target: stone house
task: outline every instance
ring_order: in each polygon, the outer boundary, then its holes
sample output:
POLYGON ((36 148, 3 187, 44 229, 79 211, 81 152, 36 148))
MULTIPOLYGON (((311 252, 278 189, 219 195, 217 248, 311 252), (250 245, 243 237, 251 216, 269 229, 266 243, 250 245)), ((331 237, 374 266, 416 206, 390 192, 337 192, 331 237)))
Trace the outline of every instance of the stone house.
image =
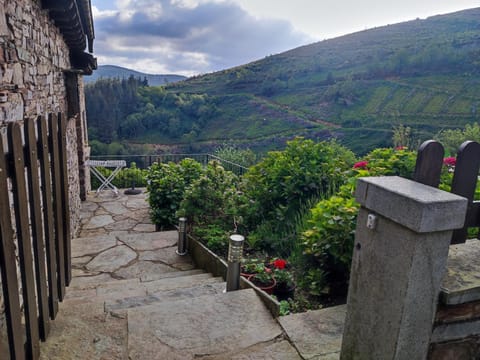
MULTIPOLYGON (((0 0, 0 135, 5 138, 5 128, 9 122, 23 123, 24 119, 42 117, 47 118, 49 114, 63 114, 67 119, 67 161, 69 184, 71 231, 73 237, 79 224, 81 199, 84 199, 89 188, 89 172, 84 163, 89 156, 83 83, 82 76, 91 74, 96 67, 96 60, 92 54, 93 50, 94 28, 90 0, 0 0)), ((2 353, 2 343, 5 339, 4 305, 0 290, 0 353, 2 353)))
POLYGON ((88 182, 88 172, 85 168, 85 160, 89 155, 82 75, 89 75, 96 67, 96 59, 90 54, 93 50, 94 29, 91 11, 90 0, 0 0, 0 128, 5 127, 6 123, 59 112, 68 116, 68 159, 72 228, 77 228, 80 200, 85 196, 88 182), (88 52, 84 51, 88 44, 88 52))

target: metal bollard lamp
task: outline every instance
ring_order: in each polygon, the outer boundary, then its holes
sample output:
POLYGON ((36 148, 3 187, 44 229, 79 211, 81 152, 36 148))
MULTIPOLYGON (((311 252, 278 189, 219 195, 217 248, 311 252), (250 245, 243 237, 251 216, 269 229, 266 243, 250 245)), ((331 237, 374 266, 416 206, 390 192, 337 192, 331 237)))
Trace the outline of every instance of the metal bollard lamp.
POLYGON ((187 243, 186 224, 187 220, 185 217, 181 217, 180 219, 179 217, 178 238, 178 242, 177 246, 176 254, 182 256, 187 254, 187 243))
POLYGON ((230 236, 228 255, 228 264, 226 284, 226 291, 234 291, 240 289, 240 263, 242 258, 243 252, 244 236, 236 234, 230 236))

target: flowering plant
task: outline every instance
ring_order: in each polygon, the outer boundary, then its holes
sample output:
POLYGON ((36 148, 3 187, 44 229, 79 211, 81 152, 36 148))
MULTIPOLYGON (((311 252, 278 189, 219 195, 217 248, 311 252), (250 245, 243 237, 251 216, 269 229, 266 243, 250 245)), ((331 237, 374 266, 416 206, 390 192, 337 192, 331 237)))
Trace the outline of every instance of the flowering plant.
POLYGON ((365 161, 360 161, 356 163, 353 165, 353 169, 366 169, 368 165, 368 161, 363 160, 365 161))
POLYGON ((263 271, 257 273, 252 276, 251 280, 262 285, 270 285, 274 281, 273 277, 273 273, 272 269, 264 267, 263 266, 263 271))
POLYGON ((264 263, 257 259, 247 259, 249 260, 244 260, 242 266, 242 272, 248 274, 255 274, 260 273, 265 271, 265 268, 264 263))
POLYGON ((448 166, 453 167, 456 165, 456 158, 454 157, 447 157, 443 159, 443 161, 444 165, 448 166))
POLYGON ((285 269, 286 265, 287 265, 287 261, 283 259, 277 259, 272 262, 272 263, 275 269, 281 269, 279 270, 285 269))

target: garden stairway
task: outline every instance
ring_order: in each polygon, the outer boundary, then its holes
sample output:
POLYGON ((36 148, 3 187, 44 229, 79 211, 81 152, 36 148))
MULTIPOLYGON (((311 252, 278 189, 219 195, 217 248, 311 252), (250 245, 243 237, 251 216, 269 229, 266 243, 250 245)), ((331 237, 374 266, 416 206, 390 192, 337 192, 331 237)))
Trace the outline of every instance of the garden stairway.
POLYGON ((148 208, 143 195, 132 196, 122 195, 115 197, 109 192, 103 192, 97 197, 92 196, 83 204, 81 233, 72 242, 73 281, 68 288, 66 297, 60 305, 57 317, 51 324, 51 330, 46 342, 41 344, 41 359, 188 359, 200 356, 205 359, 255 359, 260 358, 283 359, 301 359, 294 345, 290 343, 284 331, 252 289, 224 293, 225 285, 222 279, 195 268, 191 257, 176 255, 177 231, 156 232, 148 217, 148 208))

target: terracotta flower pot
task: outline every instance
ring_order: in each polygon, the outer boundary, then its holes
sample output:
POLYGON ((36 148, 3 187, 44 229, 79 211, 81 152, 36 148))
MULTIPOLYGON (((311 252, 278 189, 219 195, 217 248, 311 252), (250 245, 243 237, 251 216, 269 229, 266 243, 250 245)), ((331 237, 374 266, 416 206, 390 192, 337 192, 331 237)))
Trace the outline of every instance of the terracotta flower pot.
POLYGON ((249 280, 258 288, 266 292, 267 294, 272 295, 275 287, 276 283, 275 279, 273 277, 270 284, 264 284, 257 281, 256 282, 255 275, 253 275, 249 280))
POLYGON ((240 275, 241 276, 247 279, 248 280, 250 280, 251 277, 255 275, 250 273, 245 273, 241 272, 240 275))

